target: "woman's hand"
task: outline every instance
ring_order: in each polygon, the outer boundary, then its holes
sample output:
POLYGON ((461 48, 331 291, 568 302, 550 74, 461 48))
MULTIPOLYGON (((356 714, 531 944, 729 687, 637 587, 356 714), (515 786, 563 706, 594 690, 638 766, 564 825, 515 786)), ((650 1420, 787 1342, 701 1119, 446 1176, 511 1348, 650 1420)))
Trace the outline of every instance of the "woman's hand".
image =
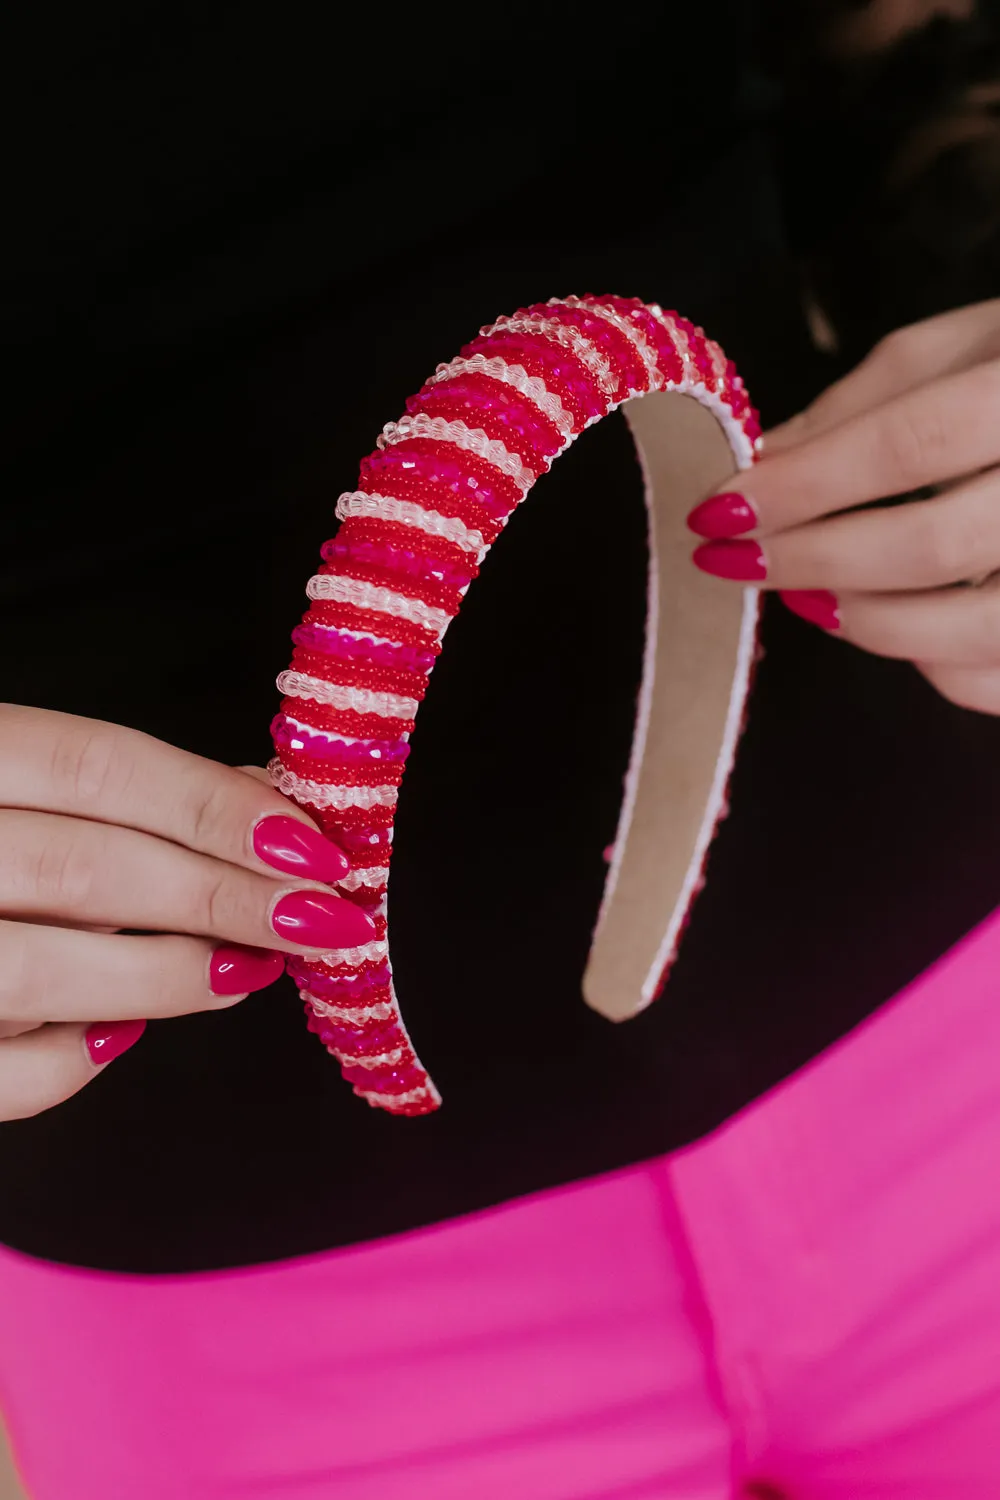
POLYGON ((147 1019, 227 1007, 279 976, 283 952, 309 954, 371 942, 375 927, 360 910, 323 887, 344 874, 350 863, 295 806, 255 776, 202 759, 125 727, 29 708, 3 704, 0 708, 0 1120, 32 1115, 72 1095, 139 1037, 147 1019), (151 935, 122 935, 118 929, 135 929, 151 935))
POLYGON ((944 696, 965 707, 1000 714, 1000 576, 1000 445, 1000 298, 934 318, 890 334, 855 371, 824 393, 808 410, 766 437, 762 461, 691 512, 689 526, 710 540, 693 554, 697 565, 711 574, 773 587, 797 614, 876 654, 910 660, 944 696), (862 503, 921 490, 931 495, 891 507, 851 512, 862 503))

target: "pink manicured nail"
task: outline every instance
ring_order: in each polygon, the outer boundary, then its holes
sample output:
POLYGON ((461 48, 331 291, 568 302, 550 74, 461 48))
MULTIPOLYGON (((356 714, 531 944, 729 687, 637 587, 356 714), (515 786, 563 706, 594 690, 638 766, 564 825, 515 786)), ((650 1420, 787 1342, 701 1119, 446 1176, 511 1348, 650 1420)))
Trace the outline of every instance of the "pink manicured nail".
POLYGON ((276 933, 286 941, 304 946, 332 949, 360 946, 371 942, 375 936, 375 926, 361 910, 350 902, 330 894, 306 890, 292 892, 282 897, 274 908, 270 921, 276 933))
POLYGON ((285 873, 326 883, 333 883, 343 878, 350 868, 350 862, 344 852, 316 830, 289 816, 273 815, 261 819, 254 828, 252 836, 253 849, 260 859, 272 867, 285 873))
POLYGON ((240 945, 227 945, 217 948, 212 954, 210 964, 210 988, 213 994, 220 996, 249 993, 266 987, 279 977, 284 967, 284 958, 279 952, 240 945))
POLYGON ((724 492, 711 497, 694 508, 687 517, 687 525, 695 533, 708 539, 719 539, 735 537, 752 529, 758 524, 757 515, 750 501, 740 493, 724 492))
POLYGON ((146 1028, 146 1021, 142 1019, 96 1023, 87 1030, 85 1040, 91 1060, 95 1066, 104 1066, 118 1057, 136 1043, 146 1028))
POLYGON ((809 622, 825 630, 839 630, 841 623, 837 596, 828 590, 796 590, 794 591, 779 591, 781 599, 792 612, 809 622))
POLYGON ((721 540, 706 543, 695 549, 692 560, 696 566, 705 572, 721 578, 740 581, 757 582, 765 580, 767 571, 762 549, 756 541, 741 541, 721 540))

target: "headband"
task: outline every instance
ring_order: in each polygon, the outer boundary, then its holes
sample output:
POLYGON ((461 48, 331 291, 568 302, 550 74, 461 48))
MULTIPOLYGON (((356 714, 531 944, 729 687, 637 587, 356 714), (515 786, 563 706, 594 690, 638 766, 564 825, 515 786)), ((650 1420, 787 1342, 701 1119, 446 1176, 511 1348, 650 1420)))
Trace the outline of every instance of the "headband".
POLYGON ((754 462, 760 425, 736 369, 716 344, 685 318, 634 298, 556 298, 498 319, 426 382, 361 463, 358 488, 338 500, 339 530, 322 548, 323 564, 306 585, 310 606, 295 632, 292 665, 277 678, 284 700, 272 726, 276 754, 268 770, 276 787, 305 809, 351 859, 351 870, 334 888, 373 918, 376 937, 363 946, 288 961, 312 1029, 341 1064, 344 1077, 369 1104, 404 1116, 428 1113, 442 1102, 405 1032, 389 958, 386 899, 394 815, 415 718, 446 631, 486 554, 532 486, 579 434, 624 403, 645 479, 650 555, 645 656, 631 756, 616 838, 582 988, 587 1003, 611 1020, 624 1020, 647 1006, 661 990, 703 878, 709 845, 721 818, 756 655, 759 591, 739 591, 692 568, 684 516, 734 470, 754 462))

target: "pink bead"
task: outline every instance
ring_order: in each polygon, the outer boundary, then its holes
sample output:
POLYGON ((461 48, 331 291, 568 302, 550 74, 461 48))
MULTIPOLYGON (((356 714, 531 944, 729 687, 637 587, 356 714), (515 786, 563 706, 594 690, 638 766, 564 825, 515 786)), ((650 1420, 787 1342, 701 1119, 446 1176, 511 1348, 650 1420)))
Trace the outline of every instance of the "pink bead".
POLYGON ((319 999, 346 1008, 359 1008, 376 1002, 369 998, 376 989, 383 989, 388 985, 390 976, 387 966, 381 965, 375 970, 352 979, 332 976, 308 967, 302 959, 295 957, 286 961, 287 971, 299 987, 307 990, 319 999))
POLYGON ((390 482, 393 474, 439 485, 481 505, 493 518, 504 519, 509 514, 512 506, 502 485, 493 486, 489 481, 471 473, 458 461, 417 449, 414 442, 407 441, 369 454, 362 462, 360 468, 361 489, 369 488, 377 492, 381 476, 387 476, 390 482))
MULTIPOLYGON (((271 729, 272 737, 277 748, 290 748, 300 753, 347 766, 374 764, 398 765, 406 760, 410 752, 410 745, 404 741, 361 740, 349 743, 333 735, 298 724, 292 725, 285 714, 279 713, 272 722, 271 729)), ((304 704, 303 712, 309 711, 304 704)))
POLYGON ((436 658, 432 651, 407 645, 374 640, 370 637, 354 638, 334 628, 307 621, 299 625, 292 633, 293 643, 341 660, 364 662, 389 668, 429 673, 436 658))
POLYGON ((342 1066, 343 1078, 366 1092, 393 1094, 405 1093, 420 1086, 423 1080, 423 1072, 411 1063, 407 1063, 394 1067, 384 1067, 370 1068, 348 1064, 342 1066))
POLYGON ((561 388, 568 390, 586 411, 588 418, 596 419, 607 414, 610 402, 599 390, 595 380, 586 371, 581 362, 567 351, 540 335, 528 334, 497 334, 487 338, 481 337, 463 348, 462 353, 466 358, 478 352, 488 357, 498 356, 516 365, 518 349, 529 349, 540 358, 546 369, 545 384, 558 394, 561 388))
POLYGON ((606 356, 617 382, 615 400, 620 401, 628 397, 630 390, 645 391, 648 386, 648 377, 642 360, 626 336, 608 322, 584 307, 537 304, 526 310, 528 315, 540 317, 547 316, 565 325, 576 327, 606 356))
POLYGON ((433 581, 450 586, 463 587, 469 584, 478 571, 474 558, 470 554, 466 563, 459 564, 451 561, 440 561, 430 556, 385 542, 375 542, 360 538, 338 536, 324 544, 322 555, 327 562, 349 560, 361 565, 380 568, 411 579, 433 581))
POLYGON ((402 1038, 398 1027, 392 1021, 378 1022, 364 1029, 344 1025, 331 1020, 328 1029, 330 1033, 329 1039, 325 1038, 326 1044, 332 1046, 345 1053, 361 1056, 374 1056, 394 1050, 402 1044, 402 1038))
POLYGON ((521 438, 534 453, 552 457, 561 449, 563 439, 553 425, 542 417, 535 406, 512 387, 484 375, 470 373, 425 387, 407 401, 407 412, 426 411, 431 414, 445 404, 453 405, 470 427, 477 426, 477 414, 485 413, 503 423, 510 433, 511 441, 521 438))
POLYGON ((683 378, 684 370, 683 361, 672 338, 666 329, 653 315, 646 306, 636 299, 628 299, 612 296, 601 296, 595 300, 608 305, 632 323, 644 337, 655 353, 659 370, 665 381, 679 383, 683 378))

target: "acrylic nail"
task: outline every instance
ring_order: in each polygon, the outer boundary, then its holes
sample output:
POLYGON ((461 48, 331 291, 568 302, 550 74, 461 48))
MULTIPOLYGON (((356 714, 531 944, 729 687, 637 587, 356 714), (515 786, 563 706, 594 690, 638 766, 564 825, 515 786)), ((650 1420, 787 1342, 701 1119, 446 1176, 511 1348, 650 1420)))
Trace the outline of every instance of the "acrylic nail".
POLYGON ((141 1019, 92 1024, 87 1031, 85 1039, 90 1059, 95 1066, 104 1066, 117 1058, 137 1042, 146 1028, 146 1020, 141 1019))
POLYGON ((756 541, 721 540, 708 542, 695 549, 692 560, 699 569, 716 577, 745 582, 762 582, 766 577, 767 570, 762 549, 756 541))
POLYGON ((755 528, 759 520, 752 504, 744 495, 734 492, 723 492, 707 499, 694 508, 687 517, 687 526, 698 535, 712 540, 736 537, 755 528))
POLYGON ((351 902, 324 892, 304 890, 292 892, 280 898, 273 909, 271 923, 276 933, 285 941, 302 946, 330 949, 360 946, 371 942, 375 936, 375 925, 360 909, 351 902))
POLYGON ((275 951, 240 945, 224 945, 214 950, 210 962, 210 990, 216 996, 228 996, 253 992, 265 988, 276 980, 284 970, 284 956, 275 951))
POLYGON ((833 631, 840 629, 841 621, 838 600, 835 594, 826 590, 793 590, 779 592, 780 598, 793 613, 824 630, 833 631))
POLYGON ((350 870, 350 861, 340 848, 315 829, 292 817, 280 815, 270 815, 261 819, 253 829, 252 842, 254 851, 263 862, 284 873, 325 883, 336 883, 350 870))

